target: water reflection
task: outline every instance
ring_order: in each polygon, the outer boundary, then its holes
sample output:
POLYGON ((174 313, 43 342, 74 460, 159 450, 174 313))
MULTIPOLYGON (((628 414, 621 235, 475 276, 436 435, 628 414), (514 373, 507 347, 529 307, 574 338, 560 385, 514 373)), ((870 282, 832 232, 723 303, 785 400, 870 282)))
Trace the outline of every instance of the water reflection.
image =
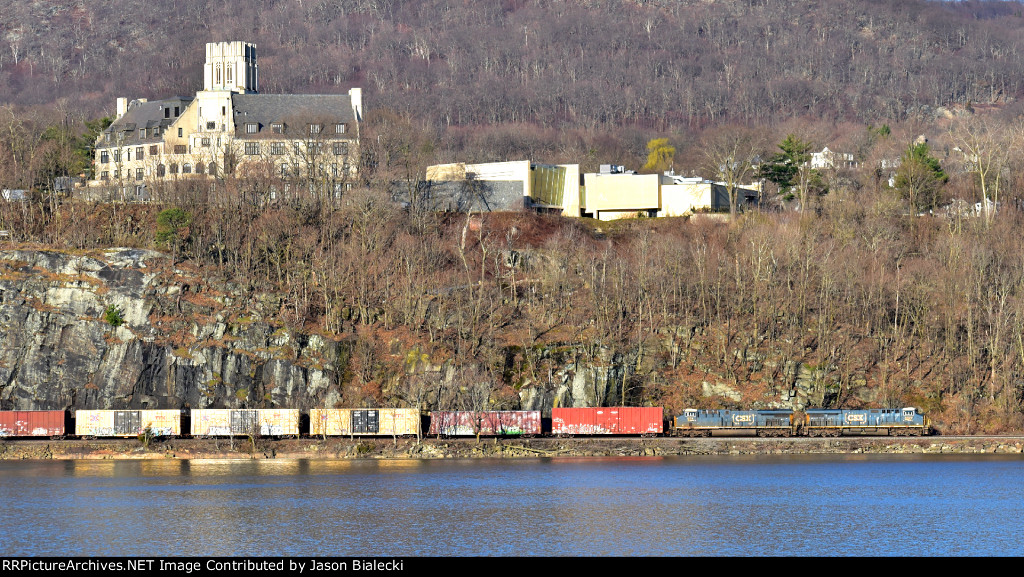
POLYGON ((201 460, 0 462, 0 498, 9 505, 0 512, 0 521, 8 530, 0 544, 1 555, 511 555, 1021 555, 1024 530, 1016 522, 1024 512, 1020 494, 1024 460, 1017 458, 859 456, 706 457, 639 459, 436 460, 201 460))

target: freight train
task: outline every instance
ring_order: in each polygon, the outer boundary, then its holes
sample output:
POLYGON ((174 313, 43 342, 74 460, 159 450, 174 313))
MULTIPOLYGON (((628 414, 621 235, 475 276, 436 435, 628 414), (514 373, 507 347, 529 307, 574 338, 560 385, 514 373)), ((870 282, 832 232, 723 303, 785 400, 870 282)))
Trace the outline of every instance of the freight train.
POLYGON ((187 413, 179 410, 79 410, 73 414, 62 411, 0 411, 0 438, 112 438, 128 438, 145 434, 155 437, 193 437, 260 436, 264 437, 335 436, 418 436, 426 429, 428 436, 449 437, 472 436, 501 437, 570 436, 671 436, 752 435, 768 437, 866 435, 926 435, 934 433, 929 419, 913 406, 897 409, 808 409, 801 414, 790 410, 688 409, 666 421, 661 407, 596 407, 587 408, 554 408, 549 422, 537 411, 432 411, 426 428, 419 410, 404 408, 356 409, 312 409, 302 414, 298 409, 194 409, 187 413))

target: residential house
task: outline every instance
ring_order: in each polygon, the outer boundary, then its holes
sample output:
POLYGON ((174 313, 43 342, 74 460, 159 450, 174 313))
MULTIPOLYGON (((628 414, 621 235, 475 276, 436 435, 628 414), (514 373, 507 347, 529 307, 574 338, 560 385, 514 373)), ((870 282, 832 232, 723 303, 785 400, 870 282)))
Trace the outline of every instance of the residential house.
POLYGON ((820 152, 815 152, 811 154, 810 165, 812 169, 853 169, 859 166, 852 153, 843 153, 835 152, 826 147, 820 152))

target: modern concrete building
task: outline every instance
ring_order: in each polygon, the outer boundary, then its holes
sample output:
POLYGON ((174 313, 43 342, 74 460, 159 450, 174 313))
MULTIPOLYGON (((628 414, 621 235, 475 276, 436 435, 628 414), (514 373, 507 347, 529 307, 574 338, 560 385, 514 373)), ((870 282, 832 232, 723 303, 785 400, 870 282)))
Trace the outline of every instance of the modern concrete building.
MULTIPOLYGON (((728 191, 726 185, 695 177, 683 177, 669 173, 661 175, 661 200, 657 217, 685 216, 699 212, 727 212, 730 208, 728 191)), ((755 206, 758 201, 760 184, 750 184, 737 188, 738 203, 740 207, 755 206)))
MULTIPOLYGON (((725 185, 698 178, 687 178, 672 174, 638 174, 617 165, 602 165, 598 173, 581 173, 578 164, 539 164, 523 161, 474 164, 455 163, 427 167, 425 182, 419 184, 425 200, 428 192, 449 190, 462 192, 445 193, 444 199, 455 198, 464 200, 457 202, 446 202, 447 210, 459 210, 458 206, 489 210, 516 210, 523 208, 573 217, 586 217, 601 220, 642 217, 684 216, 698 212, 725 212, 729 210, 729 199, 725 185), (481 191, 491 191, 499 183, 505 183, 503 196, 493 193, 494 198, 502 197, 502 201, 483 204, 466 201, 468 189, 479 197, 481 191), (523 204, 508 202, 508 188, 521 190, 524 197, 523 204), (447 184, 448 188, 438 187, 439 182, 447 184), (468 188, 466 183, 478 183, 468 188), (458 188, 450 187, 461 182, 458 188)), ((756 205, 758 198, 758 184, 742 186, 738 190, 740 206, 756 205)))
POLYGON ((175 97, 157 101, 117 99, 117 118, 97 139, 94 180, 88 182, 88 189, 111 191, 125 198, 146 199, 149 186, 192 179, 217 179, 229 176, 269 179, 288 186, 297 182, 325 191, 338 190, 353 177, 358 156, 359 126, 362 116, 361 88, 351 88, 347 94, 313 95, 259 94, 256 45, 242 41, 207 43, 204 70, 204 89, 192 97, 175 97))

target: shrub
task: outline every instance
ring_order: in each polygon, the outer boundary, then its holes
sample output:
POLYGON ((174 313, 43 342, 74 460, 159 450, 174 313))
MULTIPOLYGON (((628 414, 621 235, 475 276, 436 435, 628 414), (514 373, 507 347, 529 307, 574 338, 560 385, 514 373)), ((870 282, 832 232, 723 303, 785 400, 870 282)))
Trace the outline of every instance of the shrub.
POLYGON ((113 304, 110 304, 106 309, 103 316, 104 320, 110 325, 115 328, 119 327, 124 323, 123 314, 120 308, 113 304))

